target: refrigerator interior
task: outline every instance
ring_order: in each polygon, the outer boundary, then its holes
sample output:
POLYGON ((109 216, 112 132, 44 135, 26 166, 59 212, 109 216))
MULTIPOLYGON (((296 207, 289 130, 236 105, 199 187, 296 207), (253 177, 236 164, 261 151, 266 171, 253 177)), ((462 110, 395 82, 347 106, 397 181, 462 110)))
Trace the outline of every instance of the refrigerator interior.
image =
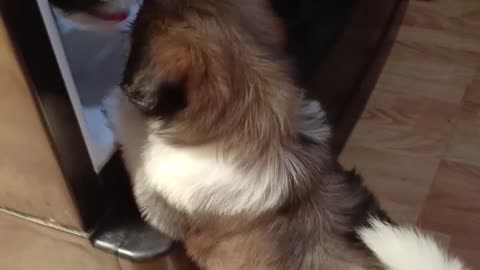
POLYGON ((140 4, 140 0, 124 0, 124 5, 129 11, 129 17, 125 20, 114 25, 109 29, 89 29, 75 23, 53 10, 47 0, 37 0, 54 51, 72 104, 93 165, 98 173, 110 158, 115 150, 115 140, 103 113, 102 102, 105 97, 113 88, 118 87, 128 53, 129 38, 129 26, 134 19, 140 4))

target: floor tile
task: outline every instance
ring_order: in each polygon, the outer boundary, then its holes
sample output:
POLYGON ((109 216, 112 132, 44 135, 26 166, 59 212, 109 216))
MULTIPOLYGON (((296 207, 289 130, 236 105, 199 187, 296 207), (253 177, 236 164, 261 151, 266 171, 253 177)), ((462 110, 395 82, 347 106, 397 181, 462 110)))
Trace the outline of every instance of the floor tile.
POLYGON ((449 143, 446 158, 452 160, 469 163, 476 165, 480 165, 480 104, 476 104, 471 102, 464 102, 460 115, 455 124, 451 141, 449 143))
POLYGON ((24 270, 28 269, 43 270, 120 270, 116 257, 105 253, 92 247, 88 239, 78 236, 60 231, 6 214, 0 212, 0 255, 0 268, 7 270, 24 270))
POLYGON ((465 93, 463 100, 466 102, 468 102, 480 105, 480 69, 478 69, 476 75, 472 81, 468 86, 465 93))
MULTIPOLYGON (((419 219, 419 224, 424 228, 445 234, 450 236, 450 247, 453 252, 466 259, 471 259, 473 253, 480 254, 480 235, 477 230, 480 226, 480 167, 451 161, 442 161, 432 186, 430 194, 426 202, 419 219)), ((476 266, 480 268, 480 262, 477 257, 476 266)))
POLYGON ((356 145, 361 145, 394 153, 415 156, 440 157, 445 152, 447 143, 450 138, 454 121, 458 115, 459 105, 452 103, 420 97, 402 94, 386 93, 381 88, 377 88, 371 97, 366 109, 365 110, 350 139, 350 143, 356 145))
POLYGON ((341 162, 348 168, 355 168, 365 179, 367 185, 375 194, 379 198, 380 202, 385 209, 397 222, 402 222, 415 223, 416 220, 430 189, 431 182, 438 166, 439 159, 424 157, 413 157, 405 155, 394 154, 366 147, 349 144, 345 150, 341 157, 341 162), (422 167, 417 165, 422 163, 422 167), (410 168, 416 168, 414 171, 410 168))

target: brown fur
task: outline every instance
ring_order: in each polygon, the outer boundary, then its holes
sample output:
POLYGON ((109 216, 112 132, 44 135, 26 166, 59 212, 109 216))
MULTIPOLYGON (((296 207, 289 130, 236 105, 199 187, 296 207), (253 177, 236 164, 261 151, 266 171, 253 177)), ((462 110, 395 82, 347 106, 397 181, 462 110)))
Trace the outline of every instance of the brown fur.
MULTIPOLYGON (((170 115, 162 115, 167 121, 172 141, 185 144, 196 144, 214 140, 225 140, 226 144, 248 145, 252 140, 264 140, 269 142, 282 143, 290 136, 296 119, 291 117, 294 113, 298 100, 295 88, 287 89, 291 84, 286 63, 282 62, 282 52, 277 49, 281 39, 277 33, 271 33, 272 29, 280 29, 271 22, 252 22, 251 18, 267 18, 272 16, 258 1, 204 1, 177 1, 171 4, 160 1, 147 1, 138 20, 133 36, 134 43, 141 43, 146 45, 138 46, 133 45, 132 60, 144 62, 129 65, 134 67, 127 70, 125 85, 130 95, 140 95, 142 100, 145 95, 162 95, 162 84, 169 83, 176 84, 184 93, 187 105, 185 109, 170 115), (172 14, 163 14, 167 10, 183 9, 172 14), (148 93, 140 93, 136 91, 148 91, 148 93), (183 4, 189 8, 179 7, 183 4), (274 58, 276 63, 270 63, 274 58)), ((150 104, 148 110, 155 110, 156 104, 150 104)))
POLYGON ((214 142, 223 144, 222 154, 233 156, 248 168, 254 166, 267 167, 277 163, 283 153, 288 152, 301 166, 300 171, 288 173, 300 175, 301 181, 290 185, 287 197, 275 208, 260 214, 218 215, 207 212, 188 214, 170 205, 159 195, 153 195, 141 186, 136 191, 137 199, 149 222, 172 237, 183 240, 189 253, 201 267, 208 270, 273 269, 380 269, 381 265, 356 237, 355 229, 366 224, 368 215, 384 216, 374 198, 363 186, 360 178, 353 173, 346 172, 330 157, 327 142, 310 137, 303 129, 302 120, 298 118, 302 96, 294 83, 283 53, 283 36, 280 25, 264 0, 146 0, 134 29, 132 52, 128 63, 123 86, 126 95, 152 120, 159 118, 166 123, 162 128, 152 130, 173 144, 189 146, 214 142))

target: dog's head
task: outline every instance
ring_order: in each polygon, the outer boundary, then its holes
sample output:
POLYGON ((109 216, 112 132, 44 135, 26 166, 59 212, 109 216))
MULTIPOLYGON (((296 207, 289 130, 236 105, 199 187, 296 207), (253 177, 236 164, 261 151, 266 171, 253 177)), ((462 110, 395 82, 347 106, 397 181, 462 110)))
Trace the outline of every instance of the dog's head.
POLYGON ((282 58, 282 30, 277 19, 264 1, 204 0, 193 1, 183 0, 146 0, 139 13, 132 32, 132 45, 122 84, 123 91, 137 107, 152 119, 161 120, 163 131, 176 131, 175 138, 190 143, 214 139, 226 133, 250 134, 254 136, 271 136, 275 129, 268 130, 271 125, 277 125, 285 131, 288 120, 289 111, 296 100, 291 90, 289 78, 282 58))

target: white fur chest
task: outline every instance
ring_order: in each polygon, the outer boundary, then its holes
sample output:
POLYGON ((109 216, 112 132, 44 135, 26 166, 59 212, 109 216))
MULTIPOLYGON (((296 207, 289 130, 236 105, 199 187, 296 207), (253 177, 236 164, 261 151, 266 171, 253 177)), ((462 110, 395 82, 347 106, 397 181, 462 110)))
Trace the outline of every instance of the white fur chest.
MULTIPOLYGON (((287 190, 288 182, 285 172, 271 167, 260 166, 256 169, 245 171, 240 170, 232 163, 224 159, 214 145, 193 148, 189 147, 179 147, 166 144, 162 139, 152 134, 148 134, 148 120, 117 90, 110 95, 105 102, 108 116, 117 139, 121 146, 123 158, 128 171, 132 178, 137 200, 141 197, 149 197, 154 194, 159 194, 170 204, 176 208, 189 212, 200 210, 218 214, 233 214, 246 211, 257 213, 275 207, 284 196, 287 190)), ((141 208, 147 202, 140 200, 141 208)))
POLYGON ((176 207, 190 213, 198 210, 221 214, 234 214, 245 211, 257 213, 275 207, 283 197, 285 180, 274 178, 278 176, 263 167, 263 171, 251 170, 247 172, 237 168, 233 163, 225 159, 217 150, 215 146, 189 147, 181 147, 168 145, 160 138, 150 135, 143 154, 143 176, 150 187, 158 192, 170 203, 176 207))

